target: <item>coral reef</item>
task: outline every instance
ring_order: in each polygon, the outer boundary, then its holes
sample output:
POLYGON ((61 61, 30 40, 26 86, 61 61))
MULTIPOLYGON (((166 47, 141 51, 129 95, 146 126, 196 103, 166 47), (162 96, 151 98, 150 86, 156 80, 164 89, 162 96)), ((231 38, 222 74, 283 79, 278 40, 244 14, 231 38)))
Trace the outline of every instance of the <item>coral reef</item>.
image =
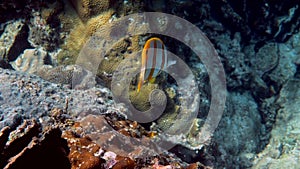
POLYGON ((292 78, 285 84, 280 92, 279 98, 275 102, 274 104, 280 107, 277 111, 277 115, 275 121, 274 126, 271 132, 271 137, 269 142, 262 152, 260 152, 254 161, 253 169, 260 168, 297 168, 299 164, 300 160, 299 153, 300 144, 299 143, 300 139, 299 116, 300 115, 299 108, 299 99, 300 91, 298 87, 300 83, 299 79, 294 79, 292 78))
MULTIPOLYGON (((62 85, 52 84, 43 80, 36 76, 8 70, 1 69, 1 111, 9 112, 6 114, 1 114, 1 122, 0 143, 0 149, 5 155, 6 160, 1 160, 6 165, 13 167, 26 166, 34 168, 38 168, 46 164, 51 163, 45 167, 67 168, 74 167, 91 168, 95 167, 106 168, 110 166, 113 168, 132 168, 136 166, 150 167, 154 165, 158 167, 169 166, 188 166, 171 154, 165 155, 155 152, 156 146, 150 143, 150 139, 156 135, 156 133, 147 131, 139 124, 132 121, 126 120, 122 112, 126 110, 120 106, 114 104, 111 96, 107 89, 70 90, 62 85), (14 112, 18 110, 9 108, 14 104, 22 107, 22 113, 14 112), (19 91, 22 97, 12 96, 12 91, 19 91), (40 102, 44 107, 40 109, 36 109, 37 102, 40 102), (13 114, 19 114, 17 118, 11 119, 8 117, 13 114), (22 100, 30 94, 31 99, 23 101, 22 100), (39 158, 41 163, 31 161, 39 158), (12 88, 7 89, 14 83, 17 84, 12 88), (52 159, 58 161, 58 163, 52 163, 52 159), (120 146, 126 143, 130 143, 124 147, 120 146), (83 100, 78 100, 79 94, 83 100), (148 157, 150 151, 153 157, 148 157), (63 145, 63 149, 57 148, 63 145), (90 101, 90 105, 85 105, 90 101), (63 133, 61 138, 61 129, 63 133), (66 158, 69 153, 68 160, 66 158), (44 97, 49 98, 45 100, 44 97), (138 140, 131 140, 134 138, 138 140), (8 163, 5 162, 10 159, 8 163)), ((198 164, 191 164, 194 169, 198 164)))
MULTIPOLYGON (((35 76, 26 75, 19 72, 12 72, 2 69, 1 78, 1 111, 9 112, 6 114, 2 114, 2 118, 1 125, 14 127, 19 125, 21 120, 30 117, 38 117, 43 124, 47 124, 52 119, 61 119, 62 117, 59 112, 53 114, 51 118, 47 115, 50 110, 55 110, 53 103, 55 101, 56 107, 60 107, 69 112, 66 115, 70 117, 78 116, 78 119, 80 119, 88 114, 107 114, 116 110, 111 97, 107 90, 103 89, 93 89, 89 92, 88 90, 80 91, 67 90, 67 88, 59 85, 55 85, 44 81, 35 76), (38 102, 45 106, 38 108, 35 106, 38 102), (19 91, 20 95, 18 96, 13 94, 14 91, 19 91), (84 96, 81 101, 77 99, 79 95, 84 96), (12 107, 18 107, 22 105, 21 109, 10 108, 12 107), (31 97, 24 100, 24 97, 31 95, 31 97), (10 84, 15 84, 12 89, 10 84), (110 105, 112 109, 109 110, 109 101, 110 105), (86 103, 91 102, 89 105, 86 103), (15 106, 11 105, 15 104, 15 106), (30 112, 32 113, 25 113, 30 112)), ((127 139, 132 140, 122 134, 128 134, 137 136, 141 133, 145 132, 146 137, 147 136, 155 135, 139 129, 136 131, 130 129, 138 124, 126 122, 124 127, 120 126, 123 122, 114 122, 115 130, 105 122, 107 127, 109 127, 113 132, 109 135, 117 136, 123 138, 122 140, 127 139)), ((142 153, 145 151, 153 151, 147 147, 140 147, 139 143, 137 142, 139 148, 138 152, 142 153)), ((100 125, 99 120, 92 124, 88 119, 87 121, 90 125, 83 123, 84 127, 100 125)), ((105 133, 104 136, 98 141, 102 140, 100 145, 103 145, 105 133)), ((99 137, 99 131, 98 129, 95 136, 99 137)), ((111 149, 114 146, 107 146, 111 149)), ((86 129, 88 134, 89 129, 86 129)), ((106 138, 110 137, 108 134, 106 138)), ((128 154, 126 152, 122 155, 128 154)), ((101 128, 106 125, 102 125, 101 128)), ((98 140, 94 138, 93 140, 98 140)))
MULTIPOLYGON (((300 9, 298 0, 293 0, 288 3, 267 0, 258 2, 225 0, 201 0, 193 1, 175 0, 151 1, 129 0, 75 0, 27 1, 3 0, 0 4, 0 163, 1 168, 208 168, 273 168, 299 168, 299 120, 300 36, 300 9), (219 54, 225 70, 228 90, 226 108, 222 119, 215 133, 208 136, 209 142, 199 145, 196 139, 210 109, 212 86, 208 82, 210 78, 204 60, 199 60, 194 51, 184 44, 194 38, 193 34, 184 34, 189 31, 179 24, 169 28, 170 20, 159 17, 149 18, 152 25, 142 24, 137 17, 117 25, 112 24, 124 16, 142 11, 159 11, 175 15, 188 20, 203 31, 212 42, 219 54), (137 30, 145 33, 150 29, 168 32, 174 30, 180 30, 185 39, 181 42, 171 38, 158 35, 165 43, 169 51, 179 56, 192 70, 200 93, 198 118, 188 119, 195 100, 192 94, 194 91, 190 84, 194 79, 185 78, 186 70, 177 73, 183 79, 185 88, 181 90, 171 77, 158 77, 155 84, 146 83, 140 93, 136 93, 136 77, 125 74, 135 72, 140 59, 131 57, 142 49, 144 42, 153 34, 135 35, 137 30), (130 100, 135 108, 144 111, 151 109, 150 100, 157 105, 167 102, 165 113, 153 122, 144 124, 128 119, 129 111, 124 105, 116 103, 125 90, 123 86, 129 86, 130 100), (177 137, 167 145, 178 144, 167 152, 159 147, 166 130, 173 134, 184 130, 186 128, 190 129, 186 136, 177 137), (78 55, 83 63, 93 63, 103 59, 100 64, 88 70, 74 64, 78 59, 78 55), (148 97, 154 89, 162 89, 166 94, 166 98, 160 93, 154 97, 148 97), (117 77, 117 84, 112 81, 112 76, 117 77), (178 115, 180 111, 186 112, 183 116, 178 115), (182 98, 183 93, 189 94, 182 98), (110 87, 111 91, 103 86, 110 87), (106 50, 103 54, 101 48, 106 50)), ((197 45, 200 50, 206 50, 205 46, 197 45)), ((176 66, 168 71, 177 72, 176 66)))
POLYGON ((68 139, 68 144, 70 148, 70 152, 69 157, 72 167, 70 168, 80 168, 84 169, 95 168, 100 168, 102 163, 101 159, 96 156, 94 156, 100 149, 101 148, 94 143, 88 138, 81 138, 72 133, 67 131, 68 132, 64 132, 63 136, 67 141, 68 139))
POLYGON ((266 73, 270 71, 276 67, 279 61, 280 56, 278 55, 279 51, 279 48, 277 44, 275 43, 268 43, 266 44, 257 50, 259 51, 254 55, 256 56, 251 57, 251 61, 254 69, 258 75, 262 76, 266 73))

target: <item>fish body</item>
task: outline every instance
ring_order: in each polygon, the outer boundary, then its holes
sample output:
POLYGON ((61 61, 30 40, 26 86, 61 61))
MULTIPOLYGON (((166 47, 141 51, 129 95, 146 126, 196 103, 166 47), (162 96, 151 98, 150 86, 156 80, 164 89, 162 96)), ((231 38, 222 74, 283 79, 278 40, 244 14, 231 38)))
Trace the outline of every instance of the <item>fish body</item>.
POLYGON ((145 81, 155 82, 155 77, 158 76, 161 71, 162 70, 166 69, 167 65, 167 53, 166 48, 161 39, 155 37, 148 40, 147 40, 144 46, 142 53, 142 61, 141 72, 139 78, 137 90, 139 92, 144 82, 145 81))

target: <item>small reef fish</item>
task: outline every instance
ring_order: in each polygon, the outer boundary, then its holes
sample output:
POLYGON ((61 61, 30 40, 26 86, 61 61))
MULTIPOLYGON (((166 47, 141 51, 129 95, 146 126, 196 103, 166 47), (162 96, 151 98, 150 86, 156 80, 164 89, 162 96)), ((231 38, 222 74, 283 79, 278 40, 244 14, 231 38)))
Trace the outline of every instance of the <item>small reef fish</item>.
POLYGON ((153 82, 155 81, 155 77, 157 77, 161 71, 162 70, 164 70, 169 66, 167 56, 167 50, 162 40, 156 37, 153 37, 146 41, 142 53, 142 61, 141 72, 139 78, 137 89, 137 92, 139 92, 144 82, 147 81, 153 82))

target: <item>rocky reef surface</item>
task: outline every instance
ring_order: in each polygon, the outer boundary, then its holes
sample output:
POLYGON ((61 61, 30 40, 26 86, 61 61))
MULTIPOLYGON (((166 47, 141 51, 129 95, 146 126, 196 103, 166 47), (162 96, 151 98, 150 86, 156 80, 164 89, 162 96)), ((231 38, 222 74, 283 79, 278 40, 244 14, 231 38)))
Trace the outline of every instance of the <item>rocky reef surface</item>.
MULTIPOLYGON (((13 1, 5 0, 0 3, 0 167, 7 168, 151 168, 299 168, 300 158, 300 88, 300 9, 298 0, 293 0, 288 3, 268 0, 255 2, 226 0, 200 0, 194 1, 172 0, 121 0, 52 0, 48 2, 38 1, 13 1), (153 12, 162 12, 178 16, 190 22, 201 30, 213 44, 223 65, 226 76, 227 97, 223 116, 215 132, 210 135, 207 142, 200 144, 195 140, 207 118, 212 96, 207 67, 185 43, 191 41, 193 34, 183 31, 181 36, 186 38, 181 42, 177 39, 147 32, 150 26, 139 22, 133 17, 125 27, 112 24, 128 15, 148 11, 153 12), (143 49, 143 45, 148 38, 156 35, 163 40, 169 51, 177 55, 189 66, 199 89, 199 104, 194 105, 195 98, 182 97, 174 79, 163 74, 157 78, 155 84, 146 83, 140 93, 135 93, 137 77, 123 82, 121 87, 112 87, 113 76, 122 63, 123 68, 120 72, 132 69, 127 65, 136 65, 140 63, 135 60, 125 61, 133 54, 143 49), (125 104, 115 102, 114 93, 121 93, 128 87, 133 106, 145 111, 151 107, 148 96, 152 90, 161 89, 166 93, 167 105, 163 115, 152 123, 143 124, 126 118, 129 111, 125 104), (175 123, 178 128, 190 127, 186 135, 176 139, 169 150, 161 149, 154 140, 174 124, 182 107, 182 100, 187 100, 191 109, 200 107, 191 127, 187 122, 175 123), (98 49, 101 44, 92 42, 102 42, 98 37, 116 37, 126 35, 117 41, 107 41, 111 48, 103 55, 98 49), (83 58, 88 62, 98 62, 94 56, 104 58, 100 65, 87 70, 74 64, 83 58), (146 33, 137 35, 133 32, 138 28, 146 33), (85 53, 87 48, 93 50, 85 53)), ((152 21, 160 32, 171 32, 169 20, 158 17, 152 21)), ((185 88, 185 93, 192 91, 191 86, 185 88)), ((183 84, 193 83, 190 79, 183 84)), ((177 28, 183 27, 177 24, 177 28)))
MULTIPOLYGON (((160 151, 154 151, 155 147, 148 143, 152 134, 146 130, 136 122, 125 120, 124 113, 127 110, 121 105, 117 105, 112 99, 110 91, 104 87, 97 87, 86 90, 71 90, 68 85, 56 84, 48 82, 37 76, 9 70, 1 69, 1 85, 0 89, 1 97, 1 132, 0 137, 1 147, 1 166, 6 166, 3 168, 21 168, 25 166, 36 168, 45 167, 54 168, 112 168, 120 168, 149 167, 153 165, 162 166, 162 164, 166 166, 189 167, 186 163, 166 152, 160 151), (42 159, 38 163, 27 161, 28 158, 38 157, 42 159), (131 138, 141 138, 135 145, 131 138), (59 163, 52 163, 51 160, 57 160, 59 163), (150 154, 151 152, 152 156, 145 156, 150 154), (164 160, 164 163, 158 161, 164 160), (126 146, 125 150, 122 146, 126 146)), ((189 166, 195 168, 200 165, 195 163, 189 166)))

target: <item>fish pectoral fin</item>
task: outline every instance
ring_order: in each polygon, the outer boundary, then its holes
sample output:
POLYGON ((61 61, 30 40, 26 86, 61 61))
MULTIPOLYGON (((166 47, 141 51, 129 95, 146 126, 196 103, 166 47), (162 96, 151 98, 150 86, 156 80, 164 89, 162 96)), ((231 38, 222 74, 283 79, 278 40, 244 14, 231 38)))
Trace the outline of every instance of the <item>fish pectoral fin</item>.
POLYGON ((139 92, 144 82, 145 81, 139 81, 137 87, 137 92, 139 92))
POLYGON ((154 77, 150 78, 149 77, 149 82, 153 84, 154 83, 155 83, 156 78, 154 77))
POLYGON ((169 67, 176 64, 177 63, 176 60, 171 60, 167 62, 167 67, 169 67))

